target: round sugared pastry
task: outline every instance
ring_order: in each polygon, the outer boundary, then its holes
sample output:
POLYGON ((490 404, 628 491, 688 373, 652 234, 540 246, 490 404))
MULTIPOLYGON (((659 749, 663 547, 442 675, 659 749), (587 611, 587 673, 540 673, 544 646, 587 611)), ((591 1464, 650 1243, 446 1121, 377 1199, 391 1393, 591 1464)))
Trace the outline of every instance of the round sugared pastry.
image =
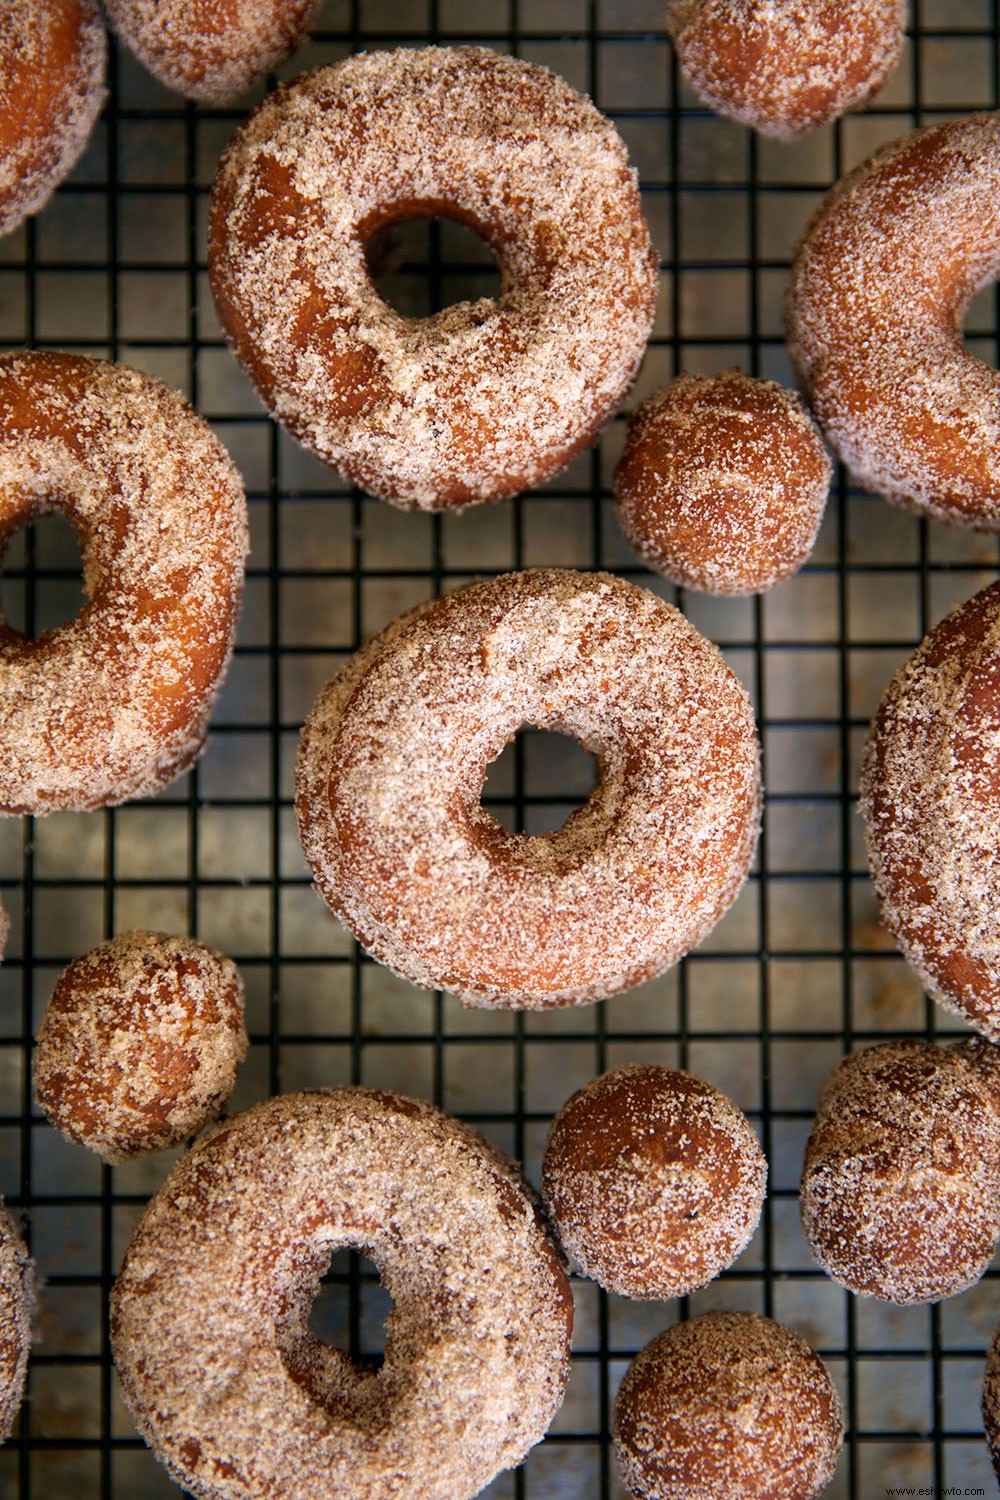
POLYGON ((981 1406, 985 1432, 994 1470, 1000 1482, 1000 1328, 993 1337, 988 1352, 982 1394, 981 1406))
POLYGON ((209 272, 219 316, 235 352, 268 408, 305 446, 369 492, 406 508, 452 508, 489 501, 537 486, 590 444, 632 384, 651 329, 658 275, 633 173, 616 129, 583 97, 546 69, 482 48, 427 48, 361 55, 306 74, 268 97, 234 136, 216 174, 209 228, 209 272), (457 303, 423 319, 405 318, 381 299, 370 279, 365 242, 387 224, 434 215, 465 223, 485 238, 500 264, 500 298, 457 303))
POLYGON ((647 591, 609 575, 537 569, 470 585, 401 617, 359 652, 323 690, 304 727, 296 771, 296 804, 301 838, 320 894, 374 957, 417 986, 450 990, 468 1005, 534 1008, 599 1000, 659 973, 702 939, 735 898, 746 876, 758 835, 760 796, 757 737, 748 699, 718 653, 680 613, 647 591), (508 833, 479 802, 488 766, 526 724, 571 736, 599 759, 600 782, 557 832, 534 837, 508 833))
POLYGON ((98 5, 92 0, 6 0, 0 10, 0 235, 10 233, 27 217, 41 210, 81 157, 105 100, 106 33, 98 5))
POLYGON ((843 1417, 837 1394, 823 1362, 799 1335, 767 1318, 748 1312, 718 1311, 677 1324, 655 1338, 634 1359, 625 1374, 614 1406, 613 1433, 617 1459, 625 1487, 640 1500, 813 1500, 832 1478, 843 1439, 843 1417))
POLYGON ((34 1304, 34 1282, 33 1265, 15 1223, 6 1208, 0 1202, 0 1443, 9 1435, 21 1403, 29 1354, 31 1317, 34 1304))
POLYGON ((860 805, 865 824, 869 866, 884 923, 936 1001, 959 1014, 992 1040, 1000 1040, 1000 893, 996 877, 997 848, 1000 843, 1000 586, 994 583, 944 618, 927 636, 887 689, 870 730, 862 764, 860 805))
POLYGON ((192 939, 145 931, 124 933, 77 959, 60 975, 38 1030, 33 1065, 34 1096, 48 1119, 71 1139, 115 1163, 187 1139, 218 1114, 232 1093, 237 1066, 246 1054, 242 980, 233 962, 192 939))
POLYGON ((246 506, 240 476, 214 433, 177 392, 143 374, 103 361, 70 354, 26 353, 0 357, 0 552, 16 532, 46 512, 60 510, 73 523, 81 542, 86 601, 77 619, 32 640, 0 619, 0 812, 9 814, 91 809, 152 793, 189 769, 204 745, 208 716, 231 654, 247 549, 246 506))
POLYGON ((1000 375, 970 353, 963 341, 962 320, 974 293, 1000 274, 1000 113, 983 113, 928 127, 887 145, 830 190, 810 224, 794 259, 786 312, 789 347, 800 382, 828 440, 859 483, 895 503, 960 527, 1000 530, 1000 375))
POLYGON ((627 441, 614 478, 617 512, 625 537, 648 566, 680 585, 716 594, 735 595, 765 591, 800 568, 813 548, 829 491, 831 466, 818 431, 798 397, 773 382, 755 379, 735 369, 713 376, 681 376, 642 403, 630 420, 627 441))
POLYGON ((550 1131, 542 1163, 542 1193, 563 1247, 587 1275, 607 1290, 627 1297, 668 1299, 683 1296, 711 1280, 746 1247, 758 1222, 766 1185, 767 1163, 747 1118, 723 1093, 688 1073, 651 1066, 623 1066, 599 1077, 571 1097, 556 1116, 550 1131))
POLYGON ((980 1279, 992 1258, 1000 1231, 1000 1090, 997 1083, 998 1062, 991 1044, 978 1040, 945 1048, 918 1041, 886 1043, 846 1057, 828 1077, 806 1149, 800 1196, 803 1229, 814 1255, 829 1275, 854 1292, 901 1305, 940 1300, 963 1291, 980 1279))
POLYGON ((513 1163, 471 1129, 426 1103, 359 1088, 287 1095, 260 1104, 212 1132, 180 1162, 146 1211, 128 1249, 112 1296, 111 1337, 123 1394, 141 1433, 174 1479, 200 1500, 241 1500, 265 1494, 275 1500, 335 1500, 354 1494, 370 1500, 469 1500, 542 1437, 561 1401, 568 1373, 573 1299, 556 1249, 542 1226, 536 1205, 513 1163), (384 1363, 376 1369, 317 1339, 308 1328, 310 1309, 334 1250, 349 1245, 373 1259, 394 1305, 387 1318, 384 1363))
POLYGON ((107 17, 123 43, 153 75, 169 88, 208 105, 224 105, 238 98, 260 77, 276 68, 299 46, 322 0, 219 0, 104 0, 107 17))
POLYGON ((681 69, 696 92, 711 109, 779 140, 792 141, 866 103, 878 92, 897 63, 904 36, 905 0, 668 0, 665 24, 675 44, 681 69))

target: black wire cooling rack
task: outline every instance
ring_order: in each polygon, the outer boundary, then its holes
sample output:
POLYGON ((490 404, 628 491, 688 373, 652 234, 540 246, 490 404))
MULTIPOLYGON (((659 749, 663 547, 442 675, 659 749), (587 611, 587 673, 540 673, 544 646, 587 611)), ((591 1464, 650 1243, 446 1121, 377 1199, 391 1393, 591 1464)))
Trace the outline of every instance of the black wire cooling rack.
MULTIPOLYGON (((0 824, 0 879, 14 925, 0 980, 0 1187, 25 1223, 42 1281, 27 1392, 18 1431, 0 1451, 0 1496, 141 1499, 178 1494, 136 1437, 115 1388, 104 1310, 129 1230, 171 1163, 171 1153, 112 1170, 61 1139, 31 1107, 30 1038, 59 968, 104 938, 134 925, 195 934, 236 958, 247 980, 252 1047, 232 1107, 297 1087, 357 1082, 432 1098, 523 1159, 533 1179, 552 1111, 595 1073, 626 1060, 688 1066, 729 1093, 757 1125, 771 1164, 770 1191, 758 1235, 731 1272, 681 1304, 627 1303, 578 1280, 574 1367, 568 1398, 545 1442, 486 1492, 494 1500, 623 1496, 608 1438, 612 1395, 629 1358, 656 1332, 682 1315, 725 1305, 761 1310, 799 1329, 823 1354, 843 1394, 851 1431, 830 1496, 870 1500, 903 1486, 977 1495, 994 1490, 977 1411, 985 1345, 1000 1316, 998 1273, 937 1308, 895 1309, 851 1298, 815 1268, 799 1230, 796 1191, 805 1137, 823 1077, 843 1051, 890 1037, 948 1031, 879 927, 861 850, 856 805, 858 757, 868 720, 891 673, 944 610, 997 576, 996 542, 927 525, 837 481, 815 557, 799 576, 763 599, 716 601, 666 588, 631 557, 615 526, 608 487, 625 425, 617 418, 596 448, 541 491, 458 518, 401 514, 360 495, 306 456, 266 419, 223 344, 206 287, 204 218, 215 162, 245 108, 215 112, 185 104, 122 55, 112 57, 111 98, 85 160, 41 216, 0 244, 0 337, 9 347, 65 348, 117 358, 178 385, 213 423, 245 474, 254 542, 238 646, 206 754, 195 771, 158 798, 105 813, 0 824), (465 1012, 451 999, 415 991, 360 955, 312 893, 293 827, 290 771, 300 725, 321 685, 361 641, 405 608, 471 577, 536 564, 611 568, 674 599, 721 649, 754 698, 764 746, 767 807, 759 858, 743 896, 703 946, 668 976, 605 1005, 536 1016, 465 1012)), ((781 300, 794 240, 827 185, 878 144, 926 121, 999 104, 997 0, 924 0, 914 6, 905 58, 877 105, 793 146, 772 145, 706 112, 680 82, 657 0, 330 0, 286 74, 366 48, 473 41, 554 67, 616 121, 638 170, 664 272, 656 331, 631 405, 680 369, 706 373, 734 365, 792 384, 781 332, 781 300)), ((556 825, 589 788, 590 760, 554 736, 523 735, 495 766, 486 790, 499 817, 532 831, 556 825)), ((496 285, 488 252, 455 225, 429 223, 404 234, 387 294, 415 313, 496 285)), ((19 537, 6 562, 3 599, 9 618, 34 632, 76 612, 80 562, 70 527, 48 519, 19 537)), ((316 1327, 358 1350, 377 1351, 384 1304, 368 1264, 338 1257, 316 1312, 316 1327)), ((975 351, 997 363, 997 302, 991 292, 975 301, 966 330, 975 351)))

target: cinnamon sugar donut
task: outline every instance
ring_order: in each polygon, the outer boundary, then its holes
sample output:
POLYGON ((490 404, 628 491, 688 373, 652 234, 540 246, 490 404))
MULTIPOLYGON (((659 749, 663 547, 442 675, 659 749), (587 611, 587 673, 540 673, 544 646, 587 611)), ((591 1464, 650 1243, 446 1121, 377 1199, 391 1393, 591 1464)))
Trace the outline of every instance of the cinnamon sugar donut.
POLYGON ((233 1090, 237 1065, 247 1053, 247 1039, 243 1022, 243 983, 233 962, 194 940, 155 932, 126 932, 75 960, 60 974, 38 1030, 33 1066, 35 1099, 50 1121, 72 1140, 116 1162, 179 1142, 195 1133, 221 1110, 233 1090))
POLYGON ((61 510, 76 527, 82 546, 86 603, 77 619, 32 641, 0 619, 0 812, 35 814, 102 807, 155 791, 189 768, 203 746, 208 715, 231 653, 247 546, 246 506, 239 474, 211 430, 173 389, 122 366, 70 354, 28 353, 0 357, 0 551, 16 531, 47 511, 61 510))
POLYGON ((636 179, 615 129, 589 102, 548 70, 483 48, 429 48, 367 54, 311 72, 270 95, 236 134, 220 164, 212 196, 208 269, 219 315, 232 347, 267 406, 301 443, 363 488, 402 507, 460 507, 518 493, 549 478, 591 442, 632 383, 651 330, 658 269, 641 211, 636 179), (386 224, 439 214, 467 224, 489 243, 501 266, 501 297, 455 304, 425 319, 406 318, 382 301, 370 282, 364 242, 386 224))
POLYGON ((1000 583, 986 588, 938 623, 888 687, 870 730, 862 765, 860 805, 864 820, 870 870, 884 923, 936 1001, 959 1014, 992 1040, 1000 1040, 1000 895, 996 875, 997 848, 1000 844, 1000 770, 997 747, 1000 730, 1000 583))
POLYGON ((9 1435, 21 1403, 28 1361, 30 1340, 30 1323, 34 1302, 34 1268, 14 1221, 0 1202, 0 1443, 9 1435))
POLYGON ((1000 113, 982 113, 927 127, 887 145, 833 188, 811 221, 794 260, 787 309, 789 347, 801 383, 827 437, 858 482, 895 503, 957 526, 994 531, 1000 528, 1000 375, 967 351, 960 325, 973 294, 1000 274, 1000 113))
POLYGON ((993 1336, 988 1352, 982 1394, 981 1406, 986 1438, 994 1471, 1000 1484, 1000 1327, 993 1336))
POLYGON ((609 575, 539 570, 472 584, 404 616, 366 646, 323 691, 304 728, 295 775, 299 832, 321 896, 375 958, 418 986, 451 990, 467 1005, 532 1008, 598 1000, 661 972, 702 939, 735 898, 747 873, 759 828, 758 742, 747 697, 718 654, 676 610, 644 590, 609 575), (525 724, 568 734, 599 758, 602 779, 586 803, 555 833, 535 837, 507 833, 479 801, 488 765, 525 724))
POLYGON ((799 570, 814 546, 829 490, 832 469, 817 429, 797 396, 778 385, 734 369, 714 376, 680 376, 644 401, 630 419, 627 441, 615 475, 617 514, 625 536, 646 564, 677 584, 725 596, 764 591, 799 570))
POLYGON ((882 1044, 843 1059, 828 1077, 806 1149, 800 1199, 804 1232, 814 1255, 829 1275, 855 1293, 902 1305, 934 1301, 959 1293, 978 1281, 991 1261, 1000 1231, 1000 1056, 990 1044, 979 1040, 943 1048, 915 1040, 882 1044))
POLYGON ((751 1312, 717 1311, 682 1322, 659 1335, 638 1354, 626 1372, 615 1403, 613 1433, 618 1464, 627 1490, 639 1500, 813 1500, 832 1478, 843 1439, 843 1413, 829 1373, 820 1358, 800 1336, 784 1326, 751 1312))
POLYGON ((41 210, 81 157, 105 100, 106 35, 97 0, 6 0, 0 11, 0 234, 10 233, 27 217, 41 210))
POLYGON ((722 1092, 686 1072, 633 1064, 605 1073, 572 1096, 557 1114, 549 1133, 542 1164, 542 1193, 562 1244, 586 1275, 608 1290, 627 1297, 668 1299, 685 1295, 713 1279, 747 1246, 759 1220, 768 1166, 748 1119, 722 1092))
POLYGON ((573 1300, 556 1251, 513 1164, 475 1132, 428 1104, 385 1093, 346 1089, 288 1095, 262 1103, 218 1128, 180 1162, 145 1212, 127 1252, 112 1295, 112 1342, 122 1390, 138 1428, 173 1478, 200 1500, 242 1500, 266 1494, 272 1500, 334 1500, 352 1494, 372 1500, 468 1500, 541 1438, 561 1401, 567 1374, 573 1300), (332 1252, 348 1245, 374 1259, 391 1299, 383 1366, 375 1371, 313 1336, 306 1321, 332 1252))
POLYGON ((273 70, 297 48, 322 0, 104 0, 107 17, 120 38, 146 69, 168 87, 202 103, 222 106, 238 98, 261 76, 273 70))
POLYGON ((790 142, 868 102, 883 85, 896 64, 904 38, 905 0, 669 0, 665 19, 685 76, 708 107, 774 138, 790 142))

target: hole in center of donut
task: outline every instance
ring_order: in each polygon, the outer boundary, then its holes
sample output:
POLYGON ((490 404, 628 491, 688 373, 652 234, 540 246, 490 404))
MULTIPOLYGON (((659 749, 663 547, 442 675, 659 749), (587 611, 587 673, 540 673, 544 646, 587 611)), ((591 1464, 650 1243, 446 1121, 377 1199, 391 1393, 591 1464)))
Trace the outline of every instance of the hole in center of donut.
POLYGON ((965 309, 962 319, 962 328, 964 340, 974 354, 988 364, 997 364, 995 331, 996 327, 999 289, 996 282, 990 281, 975 294, 965 309))
POLYGON ((551 833, 562 827, 573 811, 585 805, 600 779, 597 759, 577 741, 563 734, 526 726, 489 766, 482 796, 483 802, 507 831, 535 836, 551 833))
POLYGON ((79 615, 85 599, 80 538, 71 521, 60 510, 40 515, 17 531, 4 551, 1 604, 3 620, 7 626, 35 640, 46 631, 53 631, 79 615))
POLYGON ((322 1343, 345 1351, 356 1361, 373 1369, 379 1368, 384 1360, 387 1316, 393 1305, 391 1297, 382 1284, 377 1266, 359 1251, 336 1251, 311 1307, 307 1323, 310 1332, 322 1343))
POLYGON ((424 318, 460 302, 475 303, 482 299, 496 300, 500 292, 500 275, 493 252, 484 239, 469 225, 444 217, 412 217, 380 227, 366 240, 365 251, 370 276, 381 298, 405 317, 424 318))

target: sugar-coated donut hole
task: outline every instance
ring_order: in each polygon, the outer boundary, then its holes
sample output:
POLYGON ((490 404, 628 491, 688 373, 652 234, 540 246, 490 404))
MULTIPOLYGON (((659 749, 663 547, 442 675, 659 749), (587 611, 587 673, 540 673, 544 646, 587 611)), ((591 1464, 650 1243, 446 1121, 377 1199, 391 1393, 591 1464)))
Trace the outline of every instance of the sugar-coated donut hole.
POLYGON ((459 302, 496 301, 500 296, 501 278, 497 259, 487 240, 472 225, 446 214, 408 214, 397 219, 392 217, 365 238, 365 257, 374 287, 385 302, 402 315, 416 319, 428 317, 459 302))
POLYGON ((585 805, 600 781, 600 768, 595 756, 571 736, 525 725, 488 766, 482 800, 507 832, 538 836, 554 832, 563 827, 572 812, 585 805))
POLYGON ((62 511, 41 511, 18 526, 8 537, 6 546, 0 545, 3 567, 0 589, 0 619, 5 627, 30 640, 56 629, 78 617, 85 601, 81 535, 73 523, 62 511))
POLYGON ((374 1371, 384 1364, 387 1318, 394 1302, 382 1282, 378 1266, 361 1250, 343 1248, 333 1252, 328 1270, 323 1277, 307 1318, 307 1328, 322 1344, 342 1350, 355 1360, 374 1371))

